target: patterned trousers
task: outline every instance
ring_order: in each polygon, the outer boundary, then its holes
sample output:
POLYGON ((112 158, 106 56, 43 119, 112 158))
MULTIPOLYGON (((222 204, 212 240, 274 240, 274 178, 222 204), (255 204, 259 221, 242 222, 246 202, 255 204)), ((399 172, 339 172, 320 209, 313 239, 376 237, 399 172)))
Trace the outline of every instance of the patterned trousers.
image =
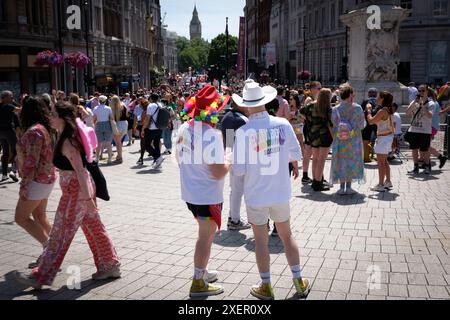
MULTIPOLYGON (((39 261, 38 267, 33 270, 32 274, 41 285, 51 285, 55 278, 73 239, 80 226, 83 231, 94 257, 95 265, 99 271, 108 271, 120 264, 116 251, 100 219, 99 214, 88 212, 87 203, 80 201, 81 192, 76 173, 65 171, 60 172, 60 183, 62 191, 62 196, 56 213, 53 227, 49 236, 49 240, 39 261)), ((88 177, 90 187, 95 191, 95 186, 90 175, 86 171, 86 177, 88 177)))

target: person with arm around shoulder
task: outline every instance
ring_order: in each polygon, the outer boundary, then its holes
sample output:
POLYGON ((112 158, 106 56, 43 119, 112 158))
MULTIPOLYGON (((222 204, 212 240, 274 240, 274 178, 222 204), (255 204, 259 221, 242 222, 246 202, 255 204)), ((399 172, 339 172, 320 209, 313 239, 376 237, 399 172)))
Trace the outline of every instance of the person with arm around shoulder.
POLYGON ((189 97, 181 115, 186 122, 178 130, 176 149, 176 158, 180 168, 181 190, 182 198, 198 223, 199 230, 194 255, 194 275, 189 294, 191 298, 198 297, 205 297, 222 294, 224 290, 222 286, 211 284, 218 280, 218 273, 207 268, 210 260, 212 244, 217 230, 221 229, 224 184, 226 176, 231 166, 230 159, 225 157, 222 135, 214 128, 218 121, 218 114, 224 105, 220 103, 220 97, 216 90, 213 86, 207 85, 195 95, 195 99, 189 97), (203 149, 197 151, 199 147, 203 149))
POLYGON ((50 233, 48 242, 39 260, 38 265, 30 274, 16 273, 16 280, 22 284, 39 290, 44 286, 51 286, 63 261, 77 231, 81 227, 93 254, 97 272, 91 276, 93 280, 117 279, 121 276, 119 259, 113 244, 99 216, 96 200, 95 184, 87 168, 87 152, 93 152, 84 146, 77 132, 79 129, 76 120, 76 109, 70 103, 59 102, 52 108, 51 119, 51 126, 58 131, 59 135, 54 154, 53 163, 60 171, 60 185, 62 194, 55 217, 54 225, 50 233))

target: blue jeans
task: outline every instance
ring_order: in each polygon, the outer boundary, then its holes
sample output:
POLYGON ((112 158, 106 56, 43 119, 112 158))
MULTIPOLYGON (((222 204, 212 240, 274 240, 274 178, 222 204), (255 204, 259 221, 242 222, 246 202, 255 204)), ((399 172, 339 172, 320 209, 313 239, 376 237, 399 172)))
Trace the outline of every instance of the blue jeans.
POLYGON ((171 129, 164 129, 163 131, 163 135, 164 145, 167 150, 171 150, 172 148, 172 134, 173 130, 171 129))

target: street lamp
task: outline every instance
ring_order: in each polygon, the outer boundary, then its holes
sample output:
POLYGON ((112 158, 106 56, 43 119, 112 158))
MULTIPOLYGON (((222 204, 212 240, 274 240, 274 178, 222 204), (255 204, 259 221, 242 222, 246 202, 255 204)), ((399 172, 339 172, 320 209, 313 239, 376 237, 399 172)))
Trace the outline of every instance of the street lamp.
POLYGON ((226 83, 228 86, 229 82, 229 33, 228 22, 229 18, 227 16, 226 18, 226 83))
MULTIPOLYGON (((85 25, 85 30, 86 50, 86 54, 88 58, 90 58, 89 51, 89 12, 90 14, 89 6, 89 2, 88 0, 84 0, 83 5, 84 5, 85 25)), ((85 76, 84 74, 85 80, 85 87, 86 95, 89 96, 89 88, 92 83, 91 74, 90 76, 89 69, 89 65, 87 65, 85 71, 85 76)), ((91 64, 94 62, 91 58, 91 64)))

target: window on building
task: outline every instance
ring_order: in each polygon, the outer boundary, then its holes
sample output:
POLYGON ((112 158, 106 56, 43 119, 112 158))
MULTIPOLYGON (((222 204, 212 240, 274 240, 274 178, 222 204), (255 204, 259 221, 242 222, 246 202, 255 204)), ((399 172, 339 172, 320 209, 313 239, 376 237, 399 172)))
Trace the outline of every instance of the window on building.
POLYGON ((447 0, 434 0, 433 3, 433 16, 438 17, 444 17, 448 16, 449 9, 448 11, 449 4, 449 1, 447 0))
POLYGON ((447 76, 448 66, 448 43, 445 41, 431 41, 429 46, 430 50, 430 68, 429 72, 430 76, 439 77, 443 76, 447 76))
POLYGON ((322 9, 321 17, 322 21, 321 27, 322 31, 325 31, 326 27, 326 11, 325 7, 323 8, 322 9))
POLYGON ((412 0, 401 0, 400 4, 402 8, 407 9, 412 9, 412 0))
POLYGON ((318 32, 319 26, 319 12, 317 9, 315 12, 314 31, 317 32, 318 32))
POLYGON ((297 55, 297 51, 295 50, 293 50, 289 52, 289 59, 292 60, 296 60, 297 55))
MULTIPOLYGON (((5 22, 6 20, 6 0, 0 0, 0 22, 5 22)), ((1 29, 1 24, 0 27, 1 29)))
POLYGON ((125 19, 124 22, 124 26, 125 38, 129 38, 129 28, 130 22, 129 24, 129 19, 125 19))
POLYGON ((330 26, 331 30, 335 30, 336 26, 336 7, 335 3, 333 3, 331 4, 330 21, 330 26))
POLYGON ((101 8, 99 7, 95 7, 95 19, 96 29, 97 31, 101 31, 102 29, 101 24, 102 26, 102 17, 101 8))

